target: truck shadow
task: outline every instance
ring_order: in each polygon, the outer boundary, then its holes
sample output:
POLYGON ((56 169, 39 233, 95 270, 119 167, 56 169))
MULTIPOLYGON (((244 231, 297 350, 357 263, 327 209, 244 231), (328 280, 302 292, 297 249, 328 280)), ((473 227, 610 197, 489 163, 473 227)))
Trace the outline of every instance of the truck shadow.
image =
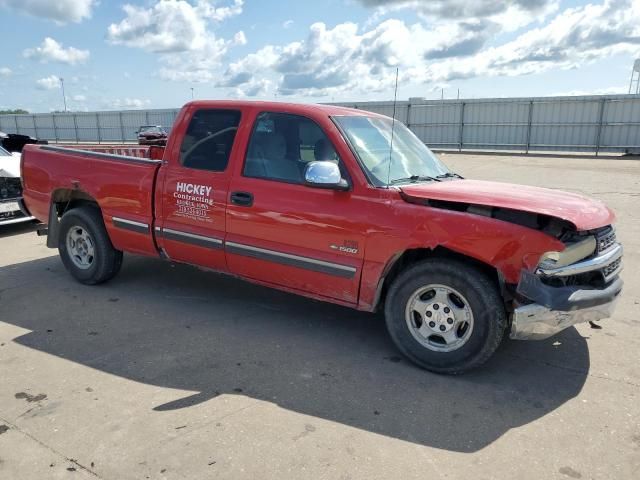
POLYGON ((127 257, 122 273, 114 281, 99 287, 82 287, 70 278, 56 256, 0 268, 0 298, 4 321, 31 331, 13 340, 19 344, 125 378, 162 387, 200 392, 153 408, 159 412, 190 407, 223 394, 243 395, 277 404, 283 408, 415 443, 458 452, 472 452, 487 446, 509 430, 544 416, 579 394, 589 371, 589 355, 586 340, 571 328, 551 340, 540 342, 506 342, 488 364, 478 371, 459 377, 440 376, 423 371, 402 359, 389 340, 381 317, 282 293, 186 266, 174 265, 150 259, 127 257))

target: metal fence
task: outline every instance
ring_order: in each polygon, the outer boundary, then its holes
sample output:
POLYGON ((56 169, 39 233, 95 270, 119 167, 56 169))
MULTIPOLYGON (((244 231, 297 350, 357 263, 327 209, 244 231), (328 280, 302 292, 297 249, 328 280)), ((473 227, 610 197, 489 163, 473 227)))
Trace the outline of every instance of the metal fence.
MULTIPOLYGON (((396 103, 396 118, 409 126, 423 142, 435 149, 479 150, 553 151, 594 152, 625 152, 640 153, 640 95, 617 95, 613 96, 545 97, 494 99, 438 100, 412 99, 396 103)), ((107 143, 136 141, 136 132, 141 125, 162 125, 170 129, 179 110, 175 109, 148 110, 16 115, 0 115, 0 131, 24 134, 55 142, 90 142, 107 143)), ((339 104, 392 116, 394 107, 393 102, 358 102, 339 104)))
POLYGON ((139 110, 37 114, 15 115, 0 115, 0 131, 7 133, 18 133, 55 142, 75 143, 86 142, 108 143, 121 142, 137 142, 137 131, 141 125, 161 125, 170 130, 180 109, 163 109, 161 110, 139 110))
MULTIPOLYGON (((480 150, 553 151, 594 152, 623 152, 640 153, 640 95, 616 95, 606 96, 540 97, 500 99, 438 100, 413 99, 396 103, 396 118, 406 124, 425 143, 434 149, 480 150)), ((355 102, 341 105, 393 116, 394 102, 355 102)))

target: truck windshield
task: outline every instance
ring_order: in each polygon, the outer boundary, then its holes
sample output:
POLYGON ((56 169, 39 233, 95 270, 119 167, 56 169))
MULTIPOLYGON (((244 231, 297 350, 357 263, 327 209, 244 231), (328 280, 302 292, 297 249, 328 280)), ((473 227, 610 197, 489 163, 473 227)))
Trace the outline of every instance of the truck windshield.
POLYGON ((410 183, 420 181, 436 181, 440 178, 451 177, 449 169, 401 122, 396 120, 393 130, 393 146, 391 150, 392 127, 393 121, 387 118, 360 116, 335 116, 334 119, 351 144, 367 175, 373 184, 379 187, 394 184, 410 183))
POLYGON ((6 150, 2 147, 0 147, 0 156, 11 156, 11 154, 6 150))

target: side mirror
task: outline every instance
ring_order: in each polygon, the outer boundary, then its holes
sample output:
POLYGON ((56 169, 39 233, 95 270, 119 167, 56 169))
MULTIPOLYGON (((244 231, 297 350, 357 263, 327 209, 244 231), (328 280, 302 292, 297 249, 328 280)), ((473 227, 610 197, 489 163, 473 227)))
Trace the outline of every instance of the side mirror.
POLYGON ((331 161, 312 161, 307 164, 305 171, 305 184, 311 187, 339 190, 349 190, 350 187, 347 181, 343 179, 338 165, 331 161))

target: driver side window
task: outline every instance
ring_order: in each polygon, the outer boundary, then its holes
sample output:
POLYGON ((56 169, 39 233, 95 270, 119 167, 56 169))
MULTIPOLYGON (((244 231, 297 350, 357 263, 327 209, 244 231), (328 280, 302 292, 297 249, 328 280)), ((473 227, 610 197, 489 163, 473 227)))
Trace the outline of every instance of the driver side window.
POLYGON ((228 164, 232 147, 234 142, 241 115, 239 111, 231 110, 219 110, 203 109, 195 112, 188 127, 180 149, 180 164, 187 168, 221 172, 225 170, 228 164))
POLYGON ((302 116, 286 113, 262 112, 257 117, 249 143, 243 174, 248 177, 259 178, 298 184, 304 184, 304 175, 307 164, 314 161, 331 161, 340 164, 340 159, 331 142, 320 127, 312 120, 302 116))

